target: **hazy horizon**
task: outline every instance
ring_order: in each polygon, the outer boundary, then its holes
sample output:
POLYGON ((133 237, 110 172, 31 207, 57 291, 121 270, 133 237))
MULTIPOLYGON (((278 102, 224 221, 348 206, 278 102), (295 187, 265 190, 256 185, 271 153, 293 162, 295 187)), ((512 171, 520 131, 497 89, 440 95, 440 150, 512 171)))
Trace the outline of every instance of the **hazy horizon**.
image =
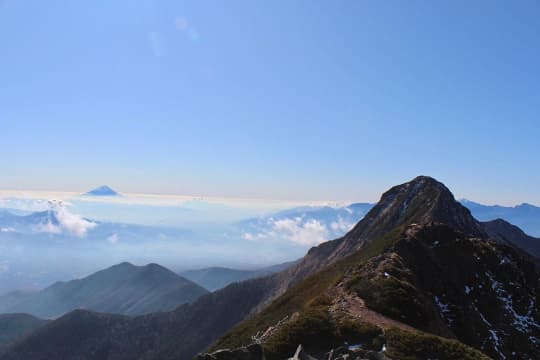
MULTIPOLYGON (((172 204, 176 201, 197 200, 202 200, 214 202, 225 202, 244 203, 247 207, 251 203, 265 203, 272 204, 274 209, 290 206, 342 206, 355 203, 376 203, 380 198, 384 190, 377 194, 361 198, 338 198, 340 199, 326 198, 293 199, 262 197, 241 197, 198 194, 177 193, 143 192, 124 192, 111 185, 112 189, 125 196, 138 199, 135 203, 158 203, 172 204)), ((65 190, 29 189, 12 189, 0 188, 0 200, 7 198, 25 198, 56 199, 67 199, 71 197, 78 197, 95 188, 81 188, 65 190)), ((498 205, 508 207, 512 207, 524 204, 528 204, 536 206, 540 206, 540 204, 526 199, 516 201, 492 199, 481 199, 473 197, 471 198, 458 194, 454 194, 457 200, 466 200, 490 206, 498 205)), ((87 201, 119 202, 128 201, 128 199, 119 197, 87 197, 87 201)))

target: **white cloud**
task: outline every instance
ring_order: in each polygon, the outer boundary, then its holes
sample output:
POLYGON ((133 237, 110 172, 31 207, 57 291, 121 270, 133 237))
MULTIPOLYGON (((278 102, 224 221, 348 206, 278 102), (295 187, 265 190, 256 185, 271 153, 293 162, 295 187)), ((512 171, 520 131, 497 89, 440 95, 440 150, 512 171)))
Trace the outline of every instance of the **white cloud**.
POLYGON ((119 241, 119 237, 118 234, 115 233, 111 235, 107 238, 107 242, 108 240, 111 244, 115 244, 119 241))
POLYGON ((284 234, 289 237, 290 240, 301 245, 315 245, 325 241, 328 237, 328 232, 326 226, 318 221, 313 219, 304 222, 299 218, 287 219, 279 220, 274 223, 274 227, 276 231, 284 234))
POLYGON ((2 227, 4 228, 0 228, 0 232, 5 233, 11 232, 15 232, 16 230, 12 227, 2 227))
POLYGON ((76 214, 71 213, 65 208, 67 207, 61 206, 56 212, 56 217, 62 229, 75 235, 79 237, 86 235, 87 231, 97 226, 97 224, 93 222, 87 220, 76 214))
POLYGON ((314 219, 304 219, 300 217, 275 220, 270 218, 269 222, 270 228, 257 234, 245 233, 242 235, 245 240, 251 241, 255 240, 282 239, 293 242, 300 245, 306 245, 310 246, 317 245, 327 240, 330 235, 326 226, 320 222, 314 219))
POLYGON ((330 226, 332 230, 337 232, 344 233, 349 232, 347 231, 351 230, 354 225, 354 223, 346 221, 343 218, 339 217, 338 220, 331 223, 330 226))
POLYGON ((6 272, 9 271, 9 268, 8 264, 4 263, 0 263, 0 273, 6 272))
POLYGON ((35 228, 36 233, 37 232, 42 232, 52 234, 58 234, 62 233, 62 229, 58 226, 54 224, 50 221, 46 223, 38 224, 35 228))
POLYGON ((4 198, 0 199, 0 207, 5 208, 15 209, 28 212, 43 211, 48 208, 47 201, 42 199, 20 198, 12 197, 4 198))
POLYGON ((65 231, 79 237, 85 236, 87 232, 97 226, 97 224, 84 218, 77 214, 71 213, 66 207, 71 204, 60 201, 52 200, 48 202, 51 216, 46 223, 39 224, 36 228, 36 232, 45 232, 51 234, 59 234, 65 231), (56 222, 52 220, 56 218, 56 222))

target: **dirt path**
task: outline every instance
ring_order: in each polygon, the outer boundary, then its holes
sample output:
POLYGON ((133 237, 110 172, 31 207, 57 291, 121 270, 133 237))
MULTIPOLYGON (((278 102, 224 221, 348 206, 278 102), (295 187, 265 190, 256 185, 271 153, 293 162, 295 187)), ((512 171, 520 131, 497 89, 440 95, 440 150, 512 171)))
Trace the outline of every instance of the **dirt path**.
POLYGON ((401 322, 389 318, 368 308, 363 300, 356 296, 349 294, 343 289, 343 285, 339 284, 336 288, 334 304, 330 308, 330 312, 340 312, 368 323, 371 323, 378 326, 384 330, 394 327, 405 330, 414 331, 414 328, 401 322))

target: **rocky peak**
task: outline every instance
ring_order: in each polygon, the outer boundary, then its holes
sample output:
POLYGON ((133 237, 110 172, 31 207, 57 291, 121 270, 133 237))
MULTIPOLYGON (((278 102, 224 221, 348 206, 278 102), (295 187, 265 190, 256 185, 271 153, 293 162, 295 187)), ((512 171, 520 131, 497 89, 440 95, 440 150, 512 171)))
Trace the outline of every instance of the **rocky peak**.
POLYGON ((383 194, 379 202, 366 216, 346 237, 362 239, 379 235, 390 230, 397 226, 406 226, 412 223, 425 224, 432 222, 447 224, 455 229, 471 235, 481 236, 485 234, 478 222, 473 218, 469 210, 455 200, 454 196, 446 186, 433 178, 425 176, 419 176, 409 182, 394 187, 383 194))
POLYGON ((351 231, 341 238, 323 243, 316 247, 311 248, 301 262, 282 273, 276 275, 279 285, 269 298, 269 300, 279 295, 292 285, 313 273, 352 254, 372 242, 376 241, 394 231, 400 232, 412 223, 427 223, 444 218, 452 220, 449 225, 461 224, 460 229, 465 228, 469 229, 471 233, 478 234, 482 233, 481 227, 471 215, 469 211, 455 200, 451 192, 441 183, 431 177, 419 176, 411 181, 394 187, 383 194, 380 200, 368 213, 351 231))
POLYGON ((380 200, 358 224, 347 234, 343 238, 322 244, 316 248, 312 248, 304 260, 297 268, 304 274, 322 267, 351 254, 371 242, 376 241, 394 230, 401 231, 411 224, 421 224, 438 223, 445 224, 459 231, 472 236, 485 237, 484 227, 472 217, 470 211, 458 202, 446 186, 433 178, 426 176, 419 176, 409 182, 395 186, 383 194, 380 200))

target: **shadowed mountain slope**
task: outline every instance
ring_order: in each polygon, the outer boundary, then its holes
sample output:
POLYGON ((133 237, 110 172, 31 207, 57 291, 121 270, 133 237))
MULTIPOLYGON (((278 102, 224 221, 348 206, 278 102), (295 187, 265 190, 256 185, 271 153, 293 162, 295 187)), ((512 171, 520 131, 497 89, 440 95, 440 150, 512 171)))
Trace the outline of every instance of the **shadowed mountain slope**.
POLYGON ((0 353, 12 343, 20 339, 29 334, 38 328, 45 325, 48 321, 26 314, 2 314, 0 317, 0 353))
POLYGON ((86 309, 101 312, 132 315, 171 310, 184 303, 190 302, 206 293, 205 289, 161 266, 156 264, 151 264, 144 266, 135 266, 129 263, 122 263, 83 278, 66 282, 59 282, 36 293, 13 293, 0 297, 0 312, 5 313, 23 312, 46 318, 56 317, 75 309, 86 309))
POLYGON ((180 272, 179 275, 188 279, 210 291, 214 291, 222 288, 232 283, 265 276, 282 271, 296 264, 299 261, 291 261, 258 269, 250 270, 243 270, 220 267, 212 267, 195 270, 191 270, 180 272))
POLYGON ((525 203, 512 207, 496 205, 485 205, 467 200, 460 200, 466 207, 470 209, 474 216, 481 221, 489 221, 497 219, 503 219, 519 227, 527 233, 535 237, 540 237, 540 207, 525 203))
POLYGON ((499 241, 502 242, 514 245, 534 256, 540 259, 540 239, 532 237, 526 234, 518 227, 507 222, 507 221, 500 219, 495 220, 482 223, 490 237, 499 241))

